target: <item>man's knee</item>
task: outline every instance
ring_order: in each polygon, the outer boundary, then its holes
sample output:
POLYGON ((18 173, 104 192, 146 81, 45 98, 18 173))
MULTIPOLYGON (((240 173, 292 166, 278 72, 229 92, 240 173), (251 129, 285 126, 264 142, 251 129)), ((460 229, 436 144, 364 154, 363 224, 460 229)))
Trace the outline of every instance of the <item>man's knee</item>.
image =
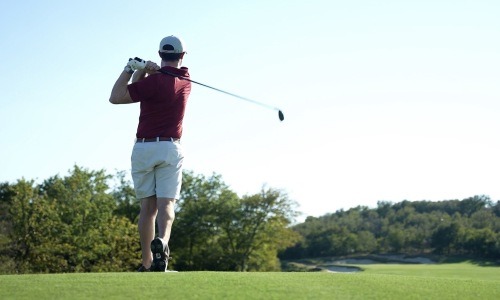
POLYGON ((157 202, 158 214, 165 214, 168 219, 172 219, 173 220, 175 216, 174 209, 176 199, 170 198, 157 198, 157 202))
POLYGON ((140 200, 141 206, 141 214, 152 216, 156 215, 157 211, 157 200, 155 196, 151 196, 151 197, 144 198, 140 200))
POLYGON ((164 198, 158 197, 157 200, 157 206, 158 208, 163 207, 167 207, 171 206, 173 207, 175 205, 176 199, 172 198, 164 198))

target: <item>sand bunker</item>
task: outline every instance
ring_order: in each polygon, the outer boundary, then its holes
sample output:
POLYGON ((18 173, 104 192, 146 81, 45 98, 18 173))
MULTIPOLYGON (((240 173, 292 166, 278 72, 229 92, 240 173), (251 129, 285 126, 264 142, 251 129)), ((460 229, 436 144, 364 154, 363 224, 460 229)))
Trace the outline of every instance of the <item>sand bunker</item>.
POLYGON ((353 265, 376 264, 397 264, 402 263, 425 264, 433 264, 437 263, 428 258, 422 257, 407 257, 404 255, 379 255, 373 256, 375 259, 380 258, 381 262, 373 259, 362 259, 352 258, 332 260, 331 262, 326 265, 316 266, 319 268, 325 270, 329 272, 346 273, 358 272, 362 270, 358 267, 346 266, 338 266, 341 265, 353 265))
POLYGON ((325 266, 321 268, 329 272, 340 273, 350 273, 362 271, 358 268, 354 267, 350 267, 332 266, 325 266))

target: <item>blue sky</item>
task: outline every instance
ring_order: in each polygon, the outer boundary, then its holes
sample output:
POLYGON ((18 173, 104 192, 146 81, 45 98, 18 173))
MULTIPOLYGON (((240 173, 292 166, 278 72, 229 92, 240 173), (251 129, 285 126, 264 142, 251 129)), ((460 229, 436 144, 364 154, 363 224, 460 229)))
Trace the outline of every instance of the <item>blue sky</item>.
POLYGON ((174 33, 184 39, 188 53, 184 61, 194 80, 281 108, 285 114, 285 122, 279 122, 276 112, 194 85, 187 109, 183 140, 186 155, 185 168, 200 174, 220 173, 225 181, 239 195, 257 193, 263 185, 284 190, 299 203, 303 216, 315 216, 360 205, 375 206, 378 201, 463 199, 474 195, 485 194, 500 201, 500 38, 500 2, 491 0, 379 1, 291 1, 13 1, 4 4, 0 25, 2 68, 0 83, 0 130, 2 142, 0 149, 0 181, 14 182, 22 177, 41 181, 57 174, 65 175, 74 164, 94 170, 105 169, 110 172, 130 169, 130 155, 138 119, 138 105, 114 106, 107 102, 112 86, 129 57, 139 57, 159 62, 156 51, 161 38, 174 33))

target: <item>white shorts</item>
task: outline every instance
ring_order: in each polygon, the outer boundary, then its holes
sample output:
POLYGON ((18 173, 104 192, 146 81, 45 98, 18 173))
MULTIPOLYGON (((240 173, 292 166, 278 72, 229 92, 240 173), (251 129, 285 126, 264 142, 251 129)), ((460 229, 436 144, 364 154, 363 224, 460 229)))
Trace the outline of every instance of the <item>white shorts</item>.
POLYGON ((156 195, 155 197, 179 199, 182 181, 182 175, 183 153, 181 144, 177 142, 165 141, 147 142, 144 143, 138 142, 134 145, 131 157, 132 175, 136 197, 140 199, 156 195))

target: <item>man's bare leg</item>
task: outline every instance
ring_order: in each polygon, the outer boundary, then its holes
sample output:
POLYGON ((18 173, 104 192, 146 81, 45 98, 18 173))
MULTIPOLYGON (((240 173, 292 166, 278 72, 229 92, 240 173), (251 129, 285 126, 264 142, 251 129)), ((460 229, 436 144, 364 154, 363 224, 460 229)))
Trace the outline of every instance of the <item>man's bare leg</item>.
POLYGON ((156 196, 153 196, 141 199, 141 207, 138 225, 139 229, 141 247, 142 255, 142 263, 145 268, 150 268, 153 259, 150 246, 151 242, 154 238, 155 234, 155 219, 158 211, 157 208, 157 200, 156 196))
POLYGON ((157 198, 157 203, 156 201, 158 211, 157 215, 158 233, 158 237, 162 239, 166 243, 168 244, 170 238, 172 226, 173 222, 175 218, 175 212, 174 210, 176 199, 170 198, 157 198))

